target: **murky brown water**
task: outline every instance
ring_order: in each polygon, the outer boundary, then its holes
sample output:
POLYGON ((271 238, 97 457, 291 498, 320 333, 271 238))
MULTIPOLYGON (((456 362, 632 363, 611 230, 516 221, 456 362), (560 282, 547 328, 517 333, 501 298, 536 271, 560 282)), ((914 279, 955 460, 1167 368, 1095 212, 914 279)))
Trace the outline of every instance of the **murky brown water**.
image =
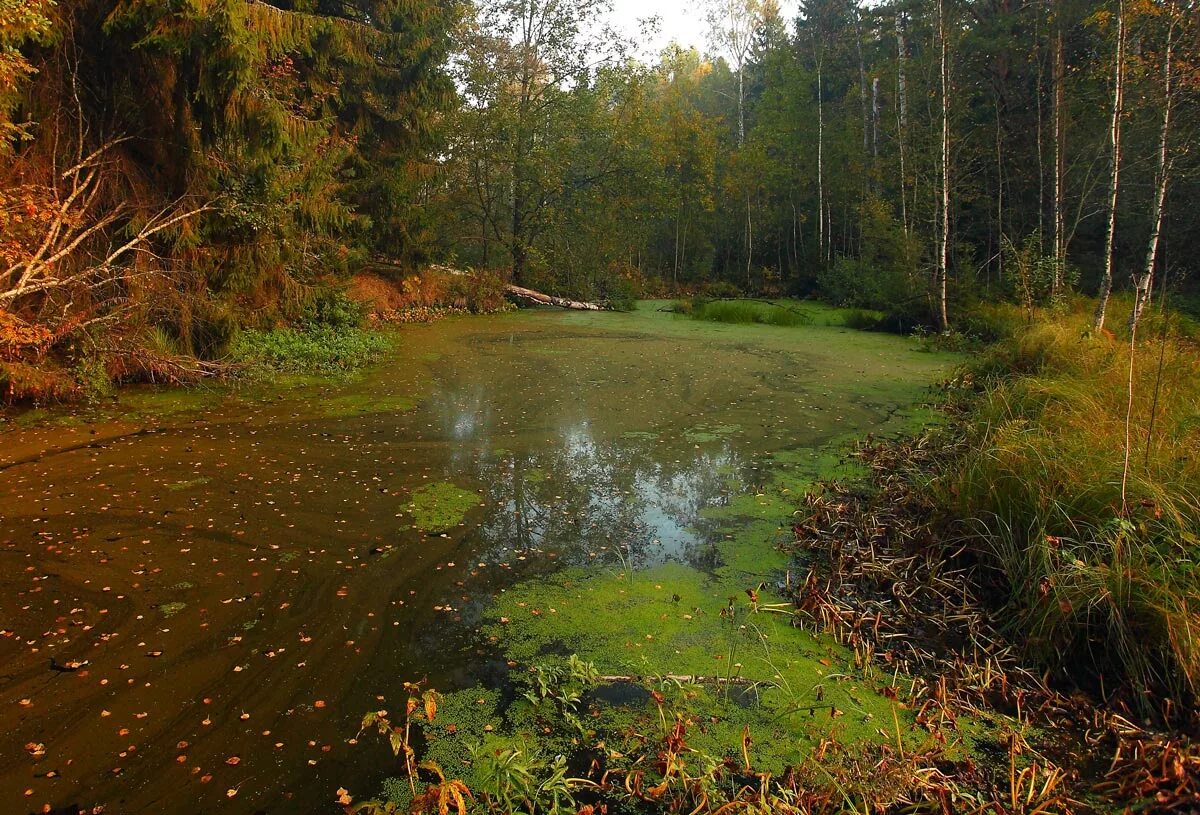
POLYGON ((128 394, 118 414, 96 422, 12 429, 0 433, 0 812, 74 811, 102 803, 107 813, 336 812, 335 788, 373 789, 392 766, 380 744, 351 744, 361 714, 401 697, 401 682, 428 677, 438 688, 502 681, 506 668, 472 635, 482 607, 503 587, 566 562, 704 560, 707 546, 698 511, 756 483, 770 466, 769 454, 875 428, 893 409, 914 399, 947 363, 899 339, 828 328, 731 327, 692 323, 645 310, 633 315, 522 314, 460 320, 406 329, 395 357, 358 383, 299 386, 265 399, 229 393, 162 397, 128 394), (481 495, 481 505, 445 535, 421 534, 405 511, 413 488, 447 480, 481 495))

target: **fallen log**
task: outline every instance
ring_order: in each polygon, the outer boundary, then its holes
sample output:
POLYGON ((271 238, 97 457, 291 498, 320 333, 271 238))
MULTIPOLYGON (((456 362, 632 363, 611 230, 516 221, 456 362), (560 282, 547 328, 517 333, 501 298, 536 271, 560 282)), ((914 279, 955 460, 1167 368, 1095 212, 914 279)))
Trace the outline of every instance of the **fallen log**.
POLYGON ((545 294, 541 292, 512 284, 506 284, 505 292, 515 298, 527 300, 543 305, 552 306, 566 309, 596 311, 605 310, 605 307, 599 304, 585 301, 577 301, 545 294))
MULTIPOLYGON (((505 293, 514 298, 528 301, 543 305, 567 309, 594 311, 608 310, 607 306, 601 304, 585 301, 578 301, 546 294, 538 291, 510 283, 504 286, 505 293)), ((431 270, 456 276, 471 276, 472 272, 456 269, 441 265, 429 266, 431 270)))

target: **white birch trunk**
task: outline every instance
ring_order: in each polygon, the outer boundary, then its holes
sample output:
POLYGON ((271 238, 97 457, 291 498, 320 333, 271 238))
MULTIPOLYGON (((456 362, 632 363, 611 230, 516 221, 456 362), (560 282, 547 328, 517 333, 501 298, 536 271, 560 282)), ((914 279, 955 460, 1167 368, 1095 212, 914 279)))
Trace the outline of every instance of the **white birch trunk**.
POLYGON ((1111 178, 1109 202, 1109 216, 1105 252, 1105 267, 1100 286, 1098 303, 1093 322, 1094 330, 1099 331, 1104 328, 1107 307, 1111 294, 1114 274, 1115 254, 1115 241, 1121 155, 1121 119, 1123 111, 1123 103, 1125 60, 1125 19, 1124 0, 1118 1, 1116 58, 1114 68, 1114 87, 1110 136, 1111 140, 1111 178))
POLYGON ((1170 178, 1171 164, 1169 142, 1173 102, 1173 68, 1174 24, 1172 24, 1167 43, 1164 67, 1164 108, 1160 134, 1157 179, 1152 220, 1152 227, 1147 249, 1145 264, 1141 274, 1135 277, 1135 299, 1129 322, 1130 330, 1134 331, 1148 302, 1153 283, 1164 213, 1164 205, 1170 178))

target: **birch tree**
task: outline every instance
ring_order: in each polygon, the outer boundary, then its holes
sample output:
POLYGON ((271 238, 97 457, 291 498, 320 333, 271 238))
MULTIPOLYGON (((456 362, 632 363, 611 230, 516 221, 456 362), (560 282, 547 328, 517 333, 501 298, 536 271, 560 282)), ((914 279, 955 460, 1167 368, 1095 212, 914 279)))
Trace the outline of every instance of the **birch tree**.
POLYGON ((1164 216, 1165 202, 1172 175, 1173 156, 1171 143, 1173 115, 1176 102, 1175 53, 1182 20, 1186 19, 1185 15, 1195 14, 1195 9, 1181 8, 1181 4, 1172 2, 1164 10, 1169 19, 1162 59, 1162 117, 1159 132, 1157 162, 1151 218, 1151 227, 1144 264, 1139 274, 1134 275, 1135 298, 1129 321, 1130 331, 1135 331, 1150 297, 1154 280, 1164 216))
POLYGON ((951 172, 950 133, 950 76, 949 55, 945 0, 938 0, 937 6, 939 51, 941 114, 941 142, 940 165, 941 203, 938 254, 935 278, 935 292, 938 299, 937 312, 939 327, 943 332, 949 330, 948 299, 948 285, 950 228, 950 176, 951 172))
POLYGON ((737 143, 740 148, 745 143, 745 69, 755 34, 763 18, 765 0, 709 0, 707 15, 710 45, 716 50, 728 58, 736 76, 737 86, 737 143))
POLYGON ((1112 110, 1110 130, 1110 152, 1111 168, 1108 207, 1108 224, 1105 243, 1104 270, 1099 289, 1098 302, 1093 321, 1095 331, 1101 331, 1104 327, 1108 302, 1111 295, 1114 274, 1118 200, 1121 163, 1121 127, 1124 104, 1124 89, 1126 65, 1126 24, 1124 0, 1118 0, 1116 16, 1116 40, 1113 76, 1112 110))

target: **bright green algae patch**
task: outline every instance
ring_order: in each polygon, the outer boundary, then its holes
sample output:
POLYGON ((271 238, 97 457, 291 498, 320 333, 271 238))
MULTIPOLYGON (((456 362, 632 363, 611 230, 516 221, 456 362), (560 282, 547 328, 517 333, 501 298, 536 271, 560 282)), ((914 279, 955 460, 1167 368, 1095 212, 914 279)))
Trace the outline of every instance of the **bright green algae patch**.
POLYGON ((876 720, 891 722, 893 703, 853 676, 851 652, 792 625, 792 615, 765 607, 775 600, 760 592, 757 610, 742 585, 711 578, 683 564, 668 563, 636 574, 591 574, 572 569, 545 580, 525 583, 501 596, 496 611, 511 622, 490 624, 484 631, 497 638, 509 658, 527 666, 554 660, 569 652, 595 664, 602 675, 699 677, 717 686, 731 679, 754 683, 753 694, 771 718, 794 717, 800 738, 819 738, 838 730, 851 741, 874 737, 876 720))
POLYGON ((435 482, 421 487, 413 491, 412 500, 407 509, 413 520, 415 526, 423 531, 432 533, 443 531, 461 523, 468 511, 479 504, 481 499, 478 494, 461 488, 449 482, 435 482))

